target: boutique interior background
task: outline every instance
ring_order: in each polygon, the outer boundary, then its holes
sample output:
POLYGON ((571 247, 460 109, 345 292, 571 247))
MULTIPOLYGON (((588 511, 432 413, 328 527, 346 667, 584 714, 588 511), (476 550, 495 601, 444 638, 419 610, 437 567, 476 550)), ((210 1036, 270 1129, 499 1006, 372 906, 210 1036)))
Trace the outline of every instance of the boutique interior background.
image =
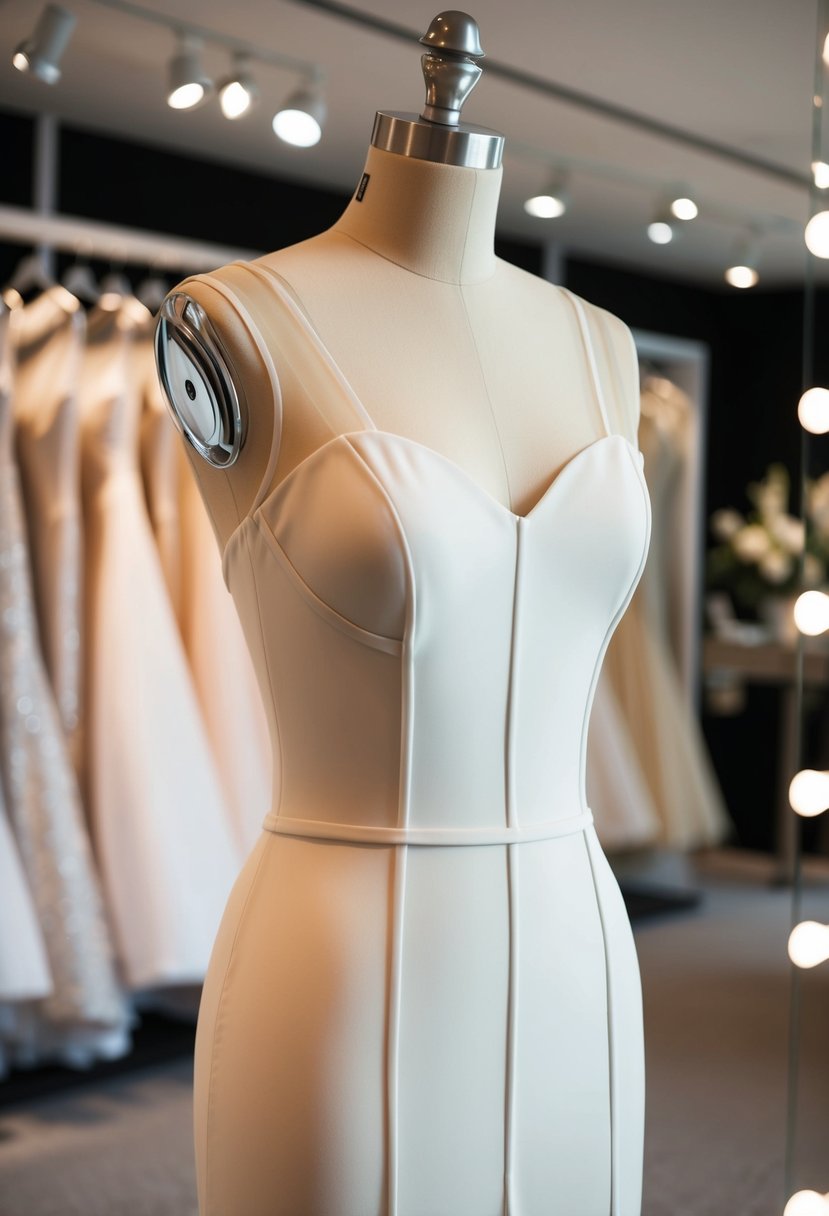
MULTIPOLYGON (((786 940, 790 924, 790 880, 796 847, 787 790, 797 760, 822 771, 829 763, 824 644, 810 642, 808 716, 803 716, 802 649, 758 626, 725 624, 725 638, 703 639, 707 517, 716 507, 748 508, 745 489, 777 461, 787 467, 795 512, 801 472, 816 480, 826 469, 826 440, 805 441, 795 410, 803 386, 828 383, 829 349, 809 342, 826 315, 826 263, 806 258, 804 224, 822 206, 811 164, 829 159, 814 104, 816 32, 826 26, 826 4, 772 0, 620 0, 482 2, 474 9, 488 58, 463 117, 506 135, 505 172, 498 228, 500 254, 615 312, 634 328, 643 362, 643 409, 688 410, 683 455, 673 506, 660 581, 682 701, 656 762, 667 768, 661 794, 647 782, 594 772, 597 795, 622 806, 622 831, 605 839, 634 915, 645 997, 648 1091, 644 1216, 778 1216, 796 1188, 829 1189, 824 1133, 829 1113, 826 964, 798 979, 792 1022, 786 940), (526 213, 524 201, 549 190, 567 202, 563 215, 545 220, 526 213), (740 262, 756 270, 760 281, 746 292, 726 284, 723 271, 740 262), (675 197, 691 197, 700 213, 685 223, 665 214, 675 197), (670 221, 675 239, 661 245, 648 237, 649 224, 670 221), (662 798, 680 819, 664 818, 662 798)), ((375 109, 419 110, 422 103, 417 38, 435 14, 431 4, 190 0, 164 5, 123 0, 69 0, 76 19, 55 86, 10 67, 15 47, 31 34, 39 9, 28 0, 0 0, 0 211, 64 215, 169 238, 167 249, 118 259, 117 242, 91 227, 87 246, 60 241, 54 269, 60 277, 78 253, 89 259, 96 278, 115 269, 136 282, 160 266, 169 285, 188 268, 226 260, 231 250, 267 250, 301 240, 333 223, 359 180, 375 109), (200 53, 206 74, 217 82, 232 72, 234 52, 248 49, 259 102, 245 118, 227 122, 214 94, 191 112, 168 107, 168 72, 181 30, 203 34, 200 53), (320 89, 327 107, 318 144, 300 149, 275 138, 271 118, 307 79, 320 89)), ((169 1215, 193 1210, 187 1059, 58 1098, 34 1098, 66 1080, 62 1070, 13 1071, 0 1088, 7 1109, 0 1146, 0 1209, 8 1216, 52 1211, 42 1166, 57 1160, 69 1211, 169 1215)), ((631 729, 626 748, 647 747, 647 724, 629 698, 638 652, 617 648, 597 736, 621 716, 631 729)), ((829 922, 829 873, 819 816, 804 835, 809 855, 795 918, 829 922)), ((0 278, 7 282, 28 245, 0 216, 0 278)), ((193 643, 188 652, 197 686, 211 659, 193 643)), ((148 1051, 169 1049, 170 1028, 143 1015, 162 1037, 148 1051)), ((184 536, 196 548, 192 503, 184 536)), ((167 1014, 183 995, 167 985, 167 1014)), ((626 629, 652 628, 645 612, 626 629)))
MULTIPOLYGON (((634 0, 621 5, 603 0, 584 5, 530 0, 508 7, 486 0, 476 13, 488 57, 486 85, 469 100, 471 120, 505 133, 507 166, 499 222, 504 232, 533 242, 554 238, 566 247, 711 284, 718 283, 738 241, 755 225, 761 230, 763 282, 799 282, 803 273, 802 232, 810 159, 808 91, 803 68, 811 59, 815 33, 813 4, 734 0, 730 3, 634 0), (668 248, 653 246, 644 231, 672 187, 684 187, 702 207, 701 218, 668 248), (522 211, 524 199, 541 192, 554 168, 569 170, 570 209, 549 232, 522 211), (652 126, 638 131, 615 118, 613 110, 639 115, 652 126), (555 95, 555 88, 595 102, 593 109, 555 95), (496 74, 496 64, 514 70, 515 81, 496 74), (670 137, 684 131, 689 142, 670 137)), ((411 41, 384 33, 384 25, 415 35, 428 19, 428 6, 400 1, 354 6, 309 2, 277 4, 266 13, 258 0, 241 0, 230 10, 223 0, 139 6, 164 18, 166 27, 128 16, 129 4, 78 1, 72 8, 79 18, 56 95, 28 77, 4 71, 0 87, 1 104, 24 109, 57 109, 66 121, 132 138, 136 135, 163 146, 349 193, 361 168, 372 114, 379 105, 418 108, 419 83, 412 75, 411 41), (193 112, 171 112, 165 103, 176 22, 204 27, 224 38, 293 60, 288 68, 251 63, 261 97, 259 109, 239 123, 222 121, 216 101, 193 112), (322 68, 328 109, 323 138, 315 148, 296 150, 274 139, 269 119, 301 80, 302 66, 322 68)), ((34 7, 25 0, 3 0, 0 52, 7 59, 34 22, 34 7)), ((203 63, 217 81, 230 72, 228 50, 207 41, 203 63)))

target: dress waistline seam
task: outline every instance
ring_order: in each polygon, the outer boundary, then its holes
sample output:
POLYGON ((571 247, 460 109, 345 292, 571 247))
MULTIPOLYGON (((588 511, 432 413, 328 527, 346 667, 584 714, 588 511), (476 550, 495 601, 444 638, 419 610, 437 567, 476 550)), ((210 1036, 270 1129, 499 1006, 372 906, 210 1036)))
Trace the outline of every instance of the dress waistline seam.
POLYGON ((577 815, 555 820, 512 827, 501 826, 462 828, 451 828, 409 826, 400 828, 368 825, 345 824, 270 814, 263 821, 263 830, 278 834, 359 844, 439 846, 450 847, 515 844, 557 838, 585 831, 593 822, 593 815, 588 808, 577 815))

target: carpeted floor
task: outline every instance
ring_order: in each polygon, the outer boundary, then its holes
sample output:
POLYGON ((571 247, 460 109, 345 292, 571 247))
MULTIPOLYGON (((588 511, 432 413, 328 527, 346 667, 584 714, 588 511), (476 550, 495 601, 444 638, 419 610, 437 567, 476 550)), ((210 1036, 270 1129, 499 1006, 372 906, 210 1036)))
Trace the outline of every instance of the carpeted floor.
MULTIPOLYGON (((789 893, 768 887, 765 864, 729 853, 709 856, 699 873, 707 895, 697 910, 647 921, 636 931, 645 991, 648 1111, 643 1216, 782 1216, 789 974, 784 948, 789 928, 789 893)), ((0 1115, 0 1216, 196 1216, 190 1109, 191 1068, 186 1060, 37 1101, 0 1115)), ((796 1184, 829 1191, 829 969, 828 965, 804 975, 802 998, 804 1036, 796 1184)), ((807 892, 803 914, 829 922, 829 872, 816 874, 807 892)), ((555 1216, 584 1216, 573 1211, 555 1216)))

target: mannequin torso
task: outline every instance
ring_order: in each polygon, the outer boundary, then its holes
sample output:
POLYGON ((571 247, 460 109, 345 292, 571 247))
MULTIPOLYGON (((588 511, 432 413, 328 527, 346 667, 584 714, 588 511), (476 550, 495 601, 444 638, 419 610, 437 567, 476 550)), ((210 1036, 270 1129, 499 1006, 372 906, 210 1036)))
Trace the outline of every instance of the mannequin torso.
POLYGON ((214 948, 200 1009, 195 1072, 195 1134, 201 1216, 393 1216, 576 1213, 582 1216, 636 1216, 640 1208, 643 1105, 641 1002, 633 942, 622 899, 596 838, 583 792, 586 722, 603 650, 640 574, 650 532, 647 498, 636 451, 638 380, 630 335, 621 322, 494 258, 493 241, 500 172, 432 163, 372 148, 365 187, 331 231, 297 246, 185 282, 196 339, 219 353, 240 403, 244 442, 235 461, 216 467, 233 449, 236 403, 188 354, 169 358, 196 423, 214 390, 214 428, 196 436, 209 460, 187 448, 224 555, 224 566, 267 703, 280 777, 263 833, 236 881, 214 948))
MULTIPOLYGON (((339 221, 322 235, 264 257, 258 264, 277 273, 320 337, 378 428, 413 439, 451 459, 494 498, 517 514, 526 515, 568 460, 603 433, 591 388, 589 370, 571 304, 558 289, 496 258, 492 247, 502 170, 479 170, 434 164, 371 148, 366 166, 369 183, 360 202, 355 196, 339 221)), ((234 307, 209 281, 193 278, 181 287, 207 310, 234 370, 234 384, 248 406, 250 434, 237 464, 227 471, 213 470, 188 449, 222 547, 245 514, 265 474, 264 456, 273 422, 273 401, 262 390, 261 360, 250 334, 241 326, 234 307)), ((625 324, 599 308, 587 307, 601 382, 608 387, 612 428, 635 443, 639 405, 635 351, 625 324)), ((284 377, 279 458, 273 478, 274 485, 327 438, 326 429, 284 377)), ((251 290, 251 272, 233 263, 214 275, 245 301, 251 290)), ((265 314, 255 314, 280 376, 279 341, 265 314)))

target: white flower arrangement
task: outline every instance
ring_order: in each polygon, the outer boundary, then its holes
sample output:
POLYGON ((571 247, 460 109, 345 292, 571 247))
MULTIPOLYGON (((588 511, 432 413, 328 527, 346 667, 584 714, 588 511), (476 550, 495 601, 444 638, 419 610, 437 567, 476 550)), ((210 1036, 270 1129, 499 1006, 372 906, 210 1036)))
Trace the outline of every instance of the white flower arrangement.
POLYGON ((803 584, 808 588, 824 586, 829 562, 829 473, 807 486, 807 510, 810 528, 789 512, 790 480, 785 466, 773 463, 760 481, 749 484, 746 493, 754 509, 744 513, 732 508, 721 508, 710 516, 711 533, 719 543, 708 552, 708 588, 728 591, 737 608, 756 610, 760 603, 771 595, 786 595, 800 589, 800 559, 803 554, 803 584))

